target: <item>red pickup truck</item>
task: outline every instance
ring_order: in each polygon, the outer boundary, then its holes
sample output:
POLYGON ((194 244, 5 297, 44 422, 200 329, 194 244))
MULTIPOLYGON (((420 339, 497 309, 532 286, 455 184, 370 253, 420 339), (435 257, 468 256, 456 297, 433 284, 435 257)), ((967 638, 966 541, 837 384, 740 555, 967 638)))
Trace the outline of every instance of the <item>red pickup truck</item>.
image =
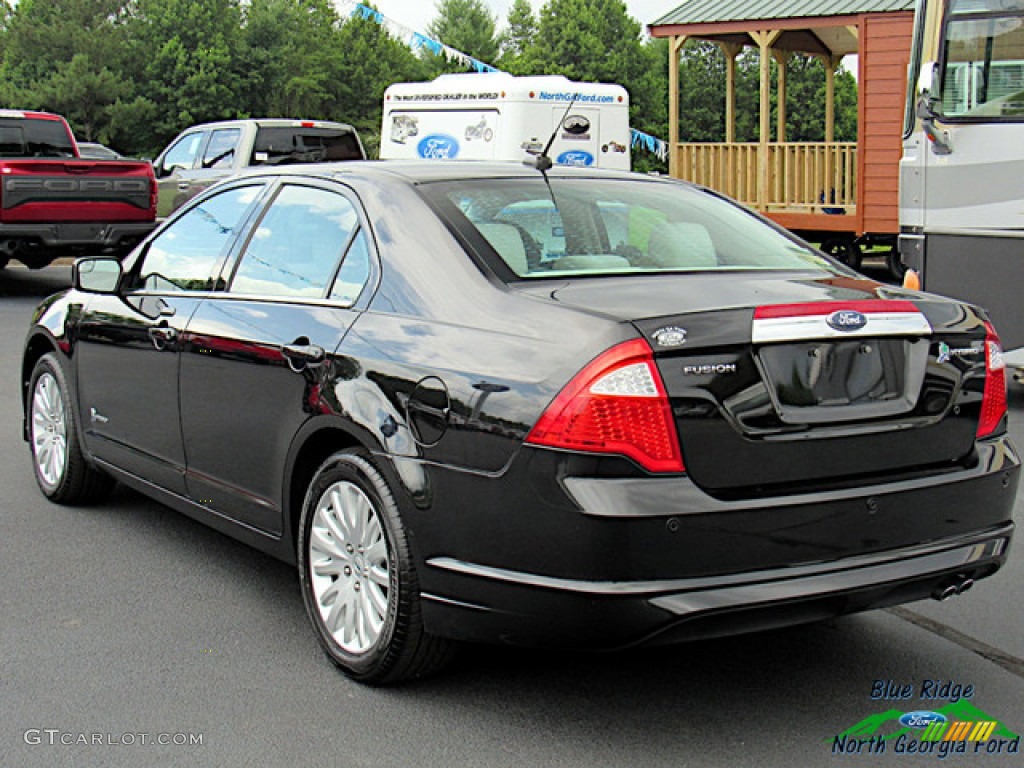
POLYGON ((141 161, 98 161, 81 159, 72 133, 64 118, 50 113, 0 109, 0 269, 13 258, 34 269, 42 268, 58 257, 105 253, 118 254, 126 252, 155 226, 157 187, 151 163, 141 161))

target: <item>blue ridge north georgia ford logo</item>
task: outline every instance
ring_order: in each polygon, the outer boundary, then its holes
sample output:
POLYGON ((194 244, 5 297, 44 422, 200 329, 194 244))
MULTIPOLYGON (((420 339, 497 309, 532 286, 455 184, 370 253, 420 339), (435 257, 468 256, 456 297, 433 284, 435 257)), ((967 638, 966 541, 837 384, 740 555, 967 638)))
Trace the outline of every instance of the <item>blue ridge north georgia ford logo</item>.
POLYGON ((826 323, 832 328, 838 331, 845 332, 853 332, 864 328, 868 322, 868 318, 862 313, 855 310, 844 309, 834 312, 826 318, 826 323))

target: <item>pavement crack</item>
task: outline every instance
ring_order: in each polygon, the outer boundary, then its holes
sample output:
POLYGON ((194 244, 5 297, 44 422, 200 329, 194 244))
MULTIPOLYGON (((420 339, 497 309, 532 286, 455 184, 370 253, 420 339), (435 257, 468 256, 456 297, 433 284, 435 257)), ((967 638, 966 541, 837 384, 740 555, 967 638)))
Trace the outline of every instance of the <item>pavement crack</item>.
POLYGON ((889 613, 951 642, 988 660, 1014 675, 1024 680, 1024 660, 939 622, 917 613, 904 607, 891 607, 884 610, 889 613))

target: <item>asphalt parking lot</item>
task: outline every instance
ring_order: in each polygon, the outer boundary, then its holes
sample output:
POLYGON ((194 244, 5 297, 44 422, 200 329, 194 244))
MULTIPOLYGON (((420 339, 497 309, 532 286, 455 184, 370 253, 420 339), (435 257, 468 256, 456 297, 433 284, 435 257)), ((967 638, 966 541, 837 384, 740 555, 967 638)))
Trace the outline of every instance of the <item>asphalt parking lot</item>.
MULTIPOLYGON (((35 486, 21 429, 18 371, 24 333, 38 299, 68 283, 67 266, 35 272, 13 267, 0 271, 0 528, 3 611, 0 627, 1 765, 6 766, 272 766, 333 765, 349 767, 574 766, 871 766, 900 765, 1024 766, 1010 739, 995 739, 944 759, 937 748, 921 755, 886 742, 886 752, 837 753, 835 736, 887 710, 939 710, 957 698, 1016 733, 1024 733, 1024 627, 1020 604, 1024 577, 1024 542, 1018 541, 1006 568, 965 595, 941 604, 932 601, 797 628, 635 653, 592 655, 469 647, 447 673, 421 683, 388 689, 365 688, 338 674, 321 652, 307 622, 294 570, 123 488, 100 508, 64 508, 47 503, 35 486)), ((1024 446, 1024 387, 1011 390, 1011 430, 1018 446, 1024 446)), ((1024 520, 1019 499, 1015 519, 1024 520)))

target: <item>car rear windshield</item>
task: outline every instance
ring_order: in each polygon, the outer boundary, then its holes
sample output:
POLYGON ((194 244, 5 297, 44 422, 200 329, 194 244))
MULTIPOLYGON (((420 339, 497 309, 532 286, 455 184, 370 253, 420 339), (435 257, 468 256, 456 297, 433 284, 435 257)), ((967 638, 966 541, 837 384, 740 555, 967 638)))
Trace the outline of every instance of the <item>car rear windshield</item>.
POLYGON ((649 272, 836 269, 812 249, 786 236, 741 207, 695 187, 650 179, 568 178, 552 176, 547 184, 539 173, 536 178, 462 180, 421 185, 422 192, 458 231, 481 237, 519 279, 649 272))
POLYGON ((44 119, 0 118, 0 157, 15 158, 36 157, 67 158, 75 155, 70 138, 62 122, 55 120, 44 119))
POLYGON ((250 165, 269 165, 324 162, 364 159, 364 154, 354 131, 346 128, 288 127, 260 127, 257 132, 250 165))

